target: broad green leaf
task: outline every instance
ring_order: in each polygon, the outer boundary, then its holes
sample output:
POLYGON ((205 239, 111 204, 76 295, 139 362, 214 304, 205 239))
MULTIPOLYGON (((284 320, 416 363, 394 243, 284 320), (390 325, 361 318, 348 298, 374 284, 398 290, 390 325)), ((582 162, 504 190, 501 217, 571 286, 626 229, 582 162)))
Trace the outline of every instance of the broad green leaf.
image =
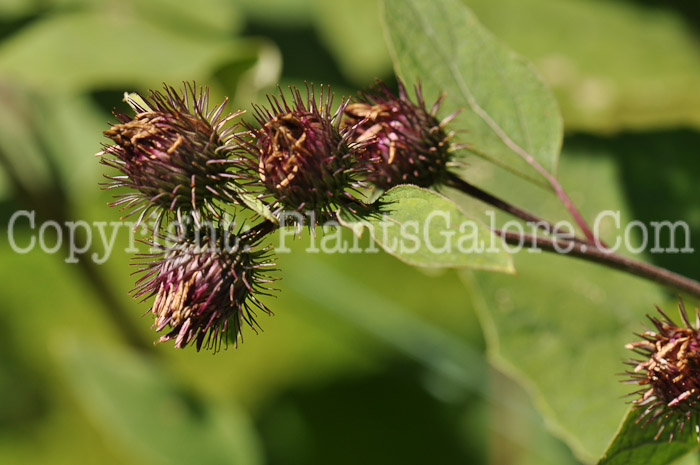
POLYGON ((624 395, 630 391, 617 374, 624 371, 623 359, 630 357, 623 345, 633 339, 633 332, 638 331, 644 317, 662 297, 642 281, 595 265, 577 262, 570 258, 528 254, 524 252, 515 261, 519 275, 506 280, 480 273, 472 283, 471 293, 482 291, 477 308, 482 319, 492 359, 496 365, 528 386, 539 409, 549 420, 554 432, 565 440, 579 457, 589 462, 600 456, 614 434, 627 407, 624 395))
MULTIPOLYGON (((632 355, 624 347, 642 327, 646 314, 654 311, 653 305, 665 303, 665 299, 656 286, 638 278, 573 258, 523 251, 514 256, 519 275, 515 276, 477 273, 469 281, 489 346, 489 352, 495 364, 521 381, 531 392, 536 404, 556 434, 566 441, 579 458, 589 462, 599 458, 614 435, 627 407, 623 396, 632 390, 621 382, 619 374, 625 367, 621 362, 632 355)), ((583 207, 583 214, 593 222, 597 216, 603 239, 613 245, 631 219, 621 190, 618 186, 619 175, 614 157, 599 151, 591 153, 584 146, 564 151, 562 179, 583 207), (598 214, 622 210, 620 228, 598 214), (589 188, 594 180, 596 189, 589 188)), ((495 183, 503 188, 499 193, 504 197, 512 189, 508 177, 496 176, 495 183)), ((541 214, 554 217, 554 209, 547 209, 541 214)), ((636 260, 645 258, 635 254, 636 260)))
POLYGON ((62 341, 61 361, 67 379, 77 398, 98 427, 113 441, 117 441, 138 453, 147 455, 154 463, 203 464, 219 464, 224 463, 252 465, 262 463, 255 434, 246 416, 225 401, 211 402, 197 397, 178 384, 160 367, 152 361, 120 349, 104 349, 74 340, 62 341))
POLYGON ((341 224, 352 229, 359 237, 365 229, 369 229, 370 235, 384 250, 411 265, 430 267, 466 267, 513 273, 513 269, 510 256, 504 249, 501 239, 496 236, 483 224, 461 211, 452 201, 441 195, 429 190, 410 185, 400 185, 386 192, 378 202, 380 206, 378 211, 359 217, 344 213, 340 215, 341 224))
POLYGON ((555 173, 562 140, 562 122, 556 102, 531 65, 521 57, 503 45, 484 28, 469 9, 459 0, 384 0, 384 17, 389 46, 397 73, 410 86, 420 82, 427 97, 430 102, 443 92, 447 94, 442 109, 444 115, 464 108, 452 126, 463 131, 459 136, 461 142, 468 143, 472 150, 492 161, 527 178, 542 182, 542 175, 525 160, 530 157, 551 175, 555 173))
POLYGON ((669 443, 665 440, 666 436, 656 440, 654 439, 659 427, 653 423, 641 428, 637 421, 644 409, 630 409, 614 440, 599 463, 599 465, 627 465, 632 464, 655 465, 664 465, 669 464, 698 448, 697 434, 694 427, 686 425, 682 433, 676 434, 673 441, 669 443))

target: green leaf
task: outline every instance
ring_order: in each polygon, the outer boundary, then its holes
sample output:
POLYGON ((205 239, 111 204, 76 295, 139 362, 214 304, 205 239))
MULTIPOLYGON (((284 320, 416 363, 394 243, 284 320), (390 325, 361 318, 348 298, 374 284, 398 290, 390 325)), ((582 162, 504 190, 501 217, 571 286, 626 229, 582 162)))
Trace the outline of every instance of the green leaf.
MULTIPOLYGON (((625 370, 622 361, 632 355, 623 345, 634 339, 634 333, 642 329, 646 314, 654 311, 654 304, 663 304, 665 299, 657 286, 641 279, 594 264, 571 258, 523 251, 513 257, 519 273, 516 277, 476 272, 468 281, 488 343, 490 357, 497 366, 522 382, 528 389, 554 432, 565 441, 582 460, 589 462, 599 458, 614 435, 627 407, 624 396, 633 389, 621 383, 619 373, 625 370)), ((615 157, 600 150, 591 152, 585 146, 567 150, 562 160, 562 178, 591 222, 601 213, 622 211, 619 228, 610 220, 600 216, 598 224, 603 240, 613 245, 624 232, 629 220, 624 196, 619 186, 619 175, 615 157), (595 182, 596 189, 591 189, 591 182, 595 182)), ((502 189, 497 193, 507 198, 512 184, 507 177, 493 179, 502 189)), ((548 208, 540 213, 545 217, 553 217, 557 209, 548 208)))
POLYGON ((352 215, 346 212, 339 215, 341 224, 353 230, 359 238, 365 229, 369 229, 371 236, 384 250, 411 265, 430 267, 476 268, 510 273, 514 271, 510 256, 504 249, 501 239, 496 236, 483 224, 461 211, 452 201, 441 195, 429 190, 410 185, 401 185, 388 190, 378 201, 379 209, 361 217, 352 215))
POLYGON ((227 463, 253 465, 262 463, 255 434, 246 415, 225 401, 210 402, 197 397, 180 386, 159 366, 152 361, 121 350, 100 348, 73 340, 62 341, 62 367, 77 399, 110 440, 120 442, 124 450, 134 449, 150 463, 211 464, 227 463))
POLYGON ((472 295, 481 290, 481 299, 477 299, 477 309, 484 327, 492 359, 499 368, 509 373, 529 388, 539 409, 549 420, 556 434, 567 442, 579 458, 590 461, 600 456, 613 435, 627 407, 623 396, 631 390, 621 383, 618 373, 624 370, 622 360, 630 356, 623 347, 640 328, 645 314, 653 309, 653 305, 661 301, 661 296, 641 280, 591 264, 578 262, 570 258, 524 253, 516 257, 518 277, 504 278, 480 273, 471 284, 472 295))
POLYGON ((420 82, 429 101, 443 92, 447 94, 442 110, 445 114, 464 109, 453 124, 464 132, 460 137, 478 154, 526 178, 542 182, 542 175, 525 160, 530 157, 551 175, 555 173, 562 140, 562 121, 555 99, 529 63, 495 39, 477 20, 470 10, 459 0, 384 0, 384 16, 388 40, 396 71, 407 84, 412 85, 420 82))
POLYGON ((624 465, 633 464, 656 465, 666 465, 697 449, 698 445, 697 434, 694 428, 686 425, 682 433, 674 435, 674 440, 670 444, 663 435, 661 439, 654 439, 659 427, 652 423, 642 428, 637 422, 640 415, 645 410, 641 409, 630 409, 618 433, 598 465, 624 465))

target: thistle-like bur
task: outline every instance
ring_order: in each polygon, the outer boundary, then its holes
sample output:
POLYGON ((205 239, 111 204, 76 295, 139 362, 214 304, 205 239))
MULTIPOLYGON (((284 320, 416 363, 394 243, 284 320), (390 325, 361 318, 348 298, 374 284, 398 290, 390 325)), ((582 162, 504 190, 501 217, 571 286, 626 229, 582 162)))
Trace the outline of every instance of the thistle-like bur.
POLYGON ((693 424, 700 443, 700 428, 698 421, 700 410, 700 317, 696 310, 695 327, 690 322, 682 300, 678 305, 683 326, 679 326, 657 306, 660 317, 648 316, 654 328, 637 335, 640 339, 625 346, 644 358, 632 360, 626 363, 634 367, 632 371, 627 371, 628 383, 636 384, 643 387, 631 395, 640 395, 631 404, 642 410, 638 421, 644 425, 657 421, 658 429, 655 439, 659 438, 665 430, 669 435, 669 442, 673 439, 674 434, 682 432, 686 424, 693 424))
POLYGON ((165 86, 165 93, 151 91, 150 98, 145 99, 133 95, 127 96, 127 101, 136 113, 133 117, 120 113, 114 113, 119 122, 103 133, 114 142, 99 153, 104 164, 122 172, 120 176, 105 176, 113 182, 105 184, 107 189, 125 187, 131 191, 117 196, 118 200, 110 204, 129 211, 125 217, 139 213, 137 224, 155 215, 157 225, 164 215, 171 212, 184 216, 191 213, 197 218, 202 215, 219 216, 220 212, 215 201, 235 204, 240 187, 233 187, 242 176, 240 170, 234 169, 239 160, 235 154, 239 146, 234 140, 236 125, 228 124, 242 112, 224 115, 225 101, 211 110, 208 109, 208 92, 205 88, 197 91, 194 85, 186 84, 182 94, 171 87, 165 86))
POLYGON ((322 88, 317 103, 314 88, 308 88, 305 99, 297 88, 291 87, 291 102, 287 101, 281 89, 279 97, 268 96, 269 108, 255 105, 255 117, 258 127, 248 126, 251 139, 241 138, 249 153, 249 167, 256 172, 278 211, 284 210, 299 211, 312 211, 319 214, 330 213, 337 207, 351 206, 355 201, 353 193, 357 184, 359 161, 356 153, 359 146, 351 141, 352 129, 340 129, 341 118, 346 102, 341 103, 337 111, 332 112, 332 96, 322 88))
POLYGON ((380 188, 387 189, 396 185, 409 183, 424 187, 430 187, 443 182, 446 177, 448 164, 452 158, 450 147, 450 136, 443 127, 455 116, 451 115, 440 122, 436 117, 441 101, 437 100, 430 110, 427 110, 420 87, 416 87, 417 104, 411 101, 403 84, 398 81, 398 97, 383 83, 378 81, 374 88, 360 93, 357 102, 349 104, 345 109, 345 126, 354 127, 354 141, 365 144, 362 154, 368 174, 367 181, 380 188))
POLYGON ((258 243, 259 235, 253 233, 235 234, 223 228, 197 230, 176 238, 165 238, 171 244, 167 246, 152 241, 151 245, 159 250, 152 254, 144 254, 137 257, 138 272, 143 273, 132 292, 135 298, 147 299, 156 296, 149 311, 155 316, 154 327, 157 332, 166 331, 159 342, 175 339, 175 348, 183 348, 193 342, 198 351, 203 347, 217 351, 223 343, 227 345, 229 341, 237 341, 244 322, 257 332, 256 309, 271 314, 270 310, 258 299, 262 295, 270 295, 272 280, 267 273, 274 270, 269 248, 261 248, 258 243))

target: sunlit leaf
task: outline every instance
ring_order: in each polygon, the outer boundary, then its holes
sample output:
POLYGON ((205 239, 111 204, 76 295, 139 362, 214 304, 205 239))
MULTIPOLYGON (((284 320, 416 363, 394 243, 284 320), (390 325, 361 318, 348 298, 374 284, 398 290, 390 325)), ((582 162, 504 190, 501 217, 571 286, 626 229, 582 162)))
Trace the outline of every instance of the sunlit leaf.
POLYGON ((505 46, 481 25, 471 11, 459 0, 384 0, 384 15, 388 40, 397 73, 410 85, 420 82, 430 101, 443 92, 447 94, 443 107, 444 115, 464 108, 463 113, 455 120, 455 127, 465 130, 459 137, 475 151, 492 161, 526 177, 540 181, 542 175, 525 160, 531 158, 550 174, 555 174, 562 138, 562 122, 554 97, 528 62, 505 46))
MULTIPOLYGON (((619 373, 625 370, 622 361, 631 355, 623 346, 634 338, 633 333, 639 331, 647 313, 652 312, 654 305, 665 301, 657 286, 626 274, 572 258, 522 251, 513 257, 519 274, 515 277, 475 272, 470 287, 470 294, 475 297, 493 361, 501 368, 523 382, 534 396, 535 403, 548 420, 554 432, 565 440, 580 458, 590 462, 600 457, 613 436, 627 408, 624 396, 631 389, 620 382, 619 373)), ((562 177, 585 207, 582 213, 593 220, 597 218, 602 238, 612 244, 624 239, 624 230, 630 218, 618 181, 614 159, 585 151, 585 146, 565 152, 562 177), (607 215, 622 210, 618 227, 607 215), (595 190, 588 189, 593 179, 597 185, 595 190)), ((557 210, 543 211, 546 217, 557 210)), ((508 184, 499 183, 507 192, 508 184)), ((636 260, 645 258, 635 254, 636 260)))
POLYGON ((441 195, 429 190, 410 185, 400 185, 386 192, 379 200, 379 210, 360 217, 345 213, 341 215, 341 222, 360 236, 366 228, 371 236, 384 250, 409 264, 428 267, 466 267, 513 273, 510 255, 504 251, 502 241, 483 224, 461 211, 452 201, 441 195))

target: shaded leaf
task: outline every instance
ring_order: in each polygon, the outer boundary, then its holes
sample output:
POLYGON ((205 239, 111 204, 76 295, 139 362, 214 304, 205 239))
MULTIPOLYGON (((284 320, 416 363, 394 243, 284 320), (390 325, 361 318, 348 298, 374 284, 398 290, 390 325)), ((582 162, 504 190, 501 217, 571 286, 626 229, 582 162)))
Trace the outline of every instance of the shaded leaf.
POLYGON ((57 94, 50 97, 42 96, 40 109, 43 113, 40 119, 40 124, 37 128, 46 141, 47 149, 60 172, 60 180, 75 206, 89 203, 94 200, 92 195, 85 195, 86 190, 93 193, 101 178, 102 167, 93 155, 102 149, 100 137, 103 130, 107 127, 104 122, 105 117, 91 100, 82 95, 76 96, 57 94))

